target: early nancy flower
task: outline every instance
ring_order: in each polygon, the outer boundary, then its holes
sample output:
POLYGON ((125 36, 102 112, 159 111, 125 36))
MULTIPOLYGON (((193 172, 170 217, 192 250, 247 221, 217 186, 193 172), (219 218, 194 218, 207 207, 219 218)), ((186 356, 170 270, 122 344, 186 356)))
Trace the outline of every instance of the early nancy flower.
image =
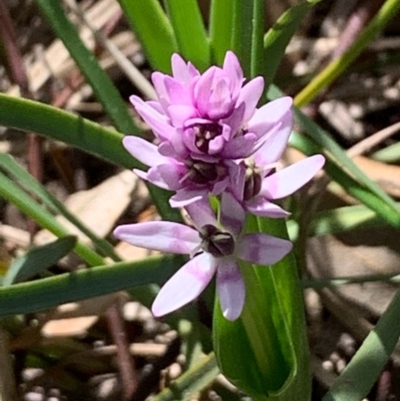
POLYGON ((237 262, 237 258, 251 263, 268 266, 275 263, 284 257, 292 248, 291 242, 286 240, 259 233, 241 234, 245 214, 243 209, 231 194, 224 192, 221 198, 221 219, 219 223, 206 198, 189 205, 186 209, 191 220, 196 228, 172 222, 150 222, 119 226, 113 233, 116 237, 136 246, 166 252, 191 255, 190 261, 180 268, 162 288, 153 303, 152 309, 154 316, 161 316, 171 312, 185 305, 195 299, 205 288, 215 274, 218 293, 223 314, 228 320, 234 320, 238 318, 242 311, 245 299, 245 286, 237 262))

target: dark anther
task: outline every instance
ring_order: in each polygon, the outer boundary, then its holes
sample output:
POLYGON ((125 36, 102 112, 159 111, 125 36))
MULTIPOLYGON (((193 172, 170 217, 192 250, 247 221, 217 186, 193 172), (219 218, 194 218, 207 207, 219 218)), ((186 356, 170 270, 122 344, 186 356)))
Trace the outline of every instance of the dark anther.
POLYGON ((218 124, 204 124, 193 127, 195 134, 195 145, 201 152, 208 153, 209 149, 209 142, 216 137, 222 134, 222 127, 218 124))
POLYGON ((189 171, 187 177, 190 181, 196 184, 202 185, 207 184, 211 184, 217 181, 225 172, 226 168, 215 163, 209 163, 197 160, 195 162, 194 160, 190 163, 188 163, 189 167, 189 171))
POLYGON ((234 251, 235 245, 234 239, 230 233, 221 231, 213 225, 207 224, 201 228, 200 236, 202 240, 201 247, 204 251, 210 253, 215 257, 219 257, 231 255, 234 251))
POLYGON ((262 182, 262 178, 260 174, 252 170, 251 174, 247 175, 246 173, 246 178, 244 188, 244 192, 243 197, 245 201, 247 201, 251 199, 259 193, 261 189, 262 182))

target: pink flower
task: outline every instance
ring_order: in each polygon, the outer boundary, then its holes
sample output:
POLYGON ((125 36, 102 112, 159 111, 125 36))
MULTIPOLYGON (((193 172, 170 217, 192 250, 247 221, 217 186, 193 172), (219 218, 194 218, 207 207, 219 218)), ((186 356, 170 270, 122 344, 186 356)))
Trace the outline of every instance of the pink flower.
POLYGON ((251 155, 257 147, 261 135, 257 135, 246 129, 245 125, 255 113, 256 107, 264 88, 263 78, 259 77, 252 80, 243 86, 243 73, 237 58, 232 52, 227 52, 224 63, 222 68, 214 66, 209 68, 204 74, 200 74, 191 63, 185 63, 179 55, 174 54, 172 58, 173 77, 157 72, 153 73, 152 78, 158 97, 158 101, 145 102, 136 96, 131 96, 131 101, 138 112, 153 130, 160 143, 160 153, 178 159, 186 159, 189 155, 196 160, 205 158, 209 155, 216 156, 226 159, 234 159, 251 155))
POLYGON ((216 273, 217 289, 223 314, 228 320, 234 320, 238 318, 242 311, 245 299, 245 289, 244 282, 237 263, 237 258, 251 263, 268 266, 275 263, 284 257, 292 248, 292 244, 286 240, 259 233, 241 234, 242 227, 245 216, 244 210, 231 194, 226 192, 222 194, 221 207, 221 220, 219 224, 207 200, 203 200, 193 203, 187 207, 187 211, 196 229, 182 224, 167 222, 151 222, 120 226, 113 232, 116 237, 136 246, 167 252, 190 255, 191 259, 174 274, 161 289, 154 302, 152 308, 153 314, 158 317, 171 312, 185 305, 195 299, 205 288, 216 273))

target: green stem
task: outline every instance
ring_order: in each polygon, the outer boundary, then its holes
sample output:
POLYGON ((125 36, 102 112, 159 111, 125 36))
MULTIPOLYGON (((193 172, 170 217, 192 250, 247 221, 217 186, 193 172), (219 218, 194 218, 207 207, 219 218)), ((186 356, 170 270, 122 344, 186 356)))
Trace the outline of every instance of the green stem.
POLYGON ((364 49, 387 24, 396 14, 400 8, 400 0, 387 0, 369 24, 355 41, 344 54, 333 61, 310 82, 295 98, 295 102, 296 106, 301 107, 312 101, 319 92, 333 82, 360 54, 364 49))

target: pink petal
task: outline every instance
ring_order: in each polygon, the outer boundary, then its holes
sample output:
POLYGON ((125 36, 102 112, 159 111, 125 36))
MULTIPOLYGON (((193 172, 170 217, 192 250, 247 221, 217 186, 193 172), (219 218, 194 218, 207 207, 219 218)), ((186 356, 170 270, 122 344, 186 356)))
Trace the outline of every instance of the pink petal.
POLYGON ((127 136, 123 138, 123 144, 130 154, 142 163, 148 166, 155 166, 161 164, 167 163, 168 159, 159 153, 156 146, 149 142, 143 139, 133 136, 127 136))
POLYGON ((194 202, 198 201, 208 196, 208 192, 207 189, 200 189, 196 190, 186 189, 181 189, 175 194, 170 198, 170 203, 171 207, 176 208, 185 207, 189 205, 194 202))
POLYGON ((170 222, 163 222, 154 221, 142 223, 123 225, 117 227, 114 231, 114 236, 119 239, 135 246, 147 249, 156 250, 169 253, 190 254, 201 242, 198 232, 186 225, 170 222))
POLYGON ((137 176, 144 180, 148 181, 161 188, 166 189, 170 189, 168 185, 165 182, 160 176, 158 172, 157 167, 152 167, 146 172, 140 171, 142 170, 134 169, 133 171, 137 176))
POLYGON ((168 107, 168 113, 170 117, 171 121, 171 122, 175 127, 179 127, 179 128, 183 127, 186 121, 191 118, 196 117, 196 110, 193 106, 189 105, 179 105, 175 104, 168 107))
POLYGON ((252 199, 246 203, 246 209, 251 213, 258 216, 274 218, 283 218, 287 217, 291 214, 277 205, 272 203, 260 196, 257 196, 252 199))
POLYGON ((243 72, 238 59, 232 51, 228 51, 225 56, 223 67, 223 70, 228 77, 230 81, 230 89, 232 93, 232 97, 235 102, 243 83, 243 72))
POLYGON ((192 203, 186 206, 185 208, 195 226, 199 229, 205 225, 210 224, 217 227, 217 220, 215 214, 210 205, 208 198, 204 197, 198 201, 192 203))
POLYGON ((288 97, 284 97, 270 102, 258 109, 254 115, 248 123, 248 131, 255 133, 259 137, 265 134, 277 124, 279 124, 288 114, 291 115, 292 98, 288 97))
POLYGON ((257 165, 262 166, 277 162, 281 157, 287 146, 287 143, 293 127, 293 116, 290 110, 282 117, 281 121, 274 126, 262 137, 260 139, 261 146, 253 156, 254 159, 257 165))
POLYGON ((292 165, 265 178, 264 177, 260 194, 268 199, 279 199, 291 194, 311 180, 315 175, 323 166, 325 162, 325 158, 321 155, 314 155, 292 165))
POLYGON ((245 218, 245 212, 242 207, 232 194, 228 192, 223 192, 221 200, 221 223, 223 227, 224 227, 236 236, 241 232, 242 228, 245 218))
POLYGON ((243 136, 236 137, 227 142, 223 149, 222 153, 223 157, 233 159, 246 158, 250 156, 254 151, 255 146, 257 137, 252 133, 248 133, 243 136))
POLYGON ((237 264, 234 260, 226 258, 221 261, 217 270, 217 279, 216 284, 219 297, 223 316, 230 321, 234 321, 240 316, 243 309, 245 298, 245 285, 241 273, 237 264))
POLYGON ((171 62, 173 74, 173 77, 179 82, 187 86, 194 77, 199 75, 199 72, 195 69, 191 63, 186 64, 184 60, 176 53, 172 55, 171 62))
POLYGON ((158 111, 152 107, 150 102, 145 102, 136 96, 131 96, 130 99, 136 110, 153 131, 160 140, 164 140, 169 139, 172 135, 176 134, 175 128, 170 125, 169 120, 166 116, 158 111))
POLYGON ((178 270, 167 282, 161 289, 156 298, 152 306, 152 313, 157 317, 167 314, 187 304, 199 296, 209 283, 215 273, 216 269, 215 259, 209 254, 204 253, 195 257, 178 270))
POLYGON ((293 246, 290 241, 271 236, 264 234, 252 233, 250 234, 246 234, 237 244, 236 250, 238 257, 251 263, 267 266, 277 262, 290 252, 293 246))
POLYGON ((264 86, 264 79, 261 77, 256 77, 245 85, 241 90, 237 103, 238 104, 245 103, 245 111, 243 121, 247 121, 254 115, 257 104, 260 99, 263 92, 264 86))

